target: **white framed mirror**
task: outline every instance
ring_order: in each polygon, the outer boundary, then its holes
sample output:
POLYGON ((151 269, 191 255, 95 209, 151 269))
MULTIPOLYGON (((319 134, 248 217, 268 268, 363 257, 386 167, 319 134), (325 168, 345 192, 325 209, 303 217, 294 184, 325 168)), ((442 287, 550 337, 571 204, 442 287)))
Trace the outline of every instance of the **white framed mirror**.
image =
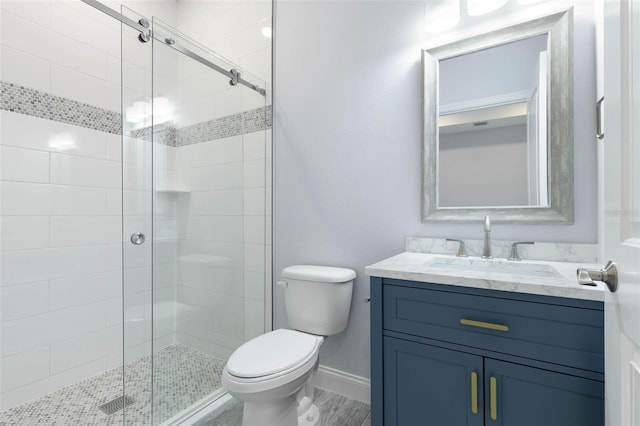
POLYGON ((423 50, 423 222, 477 222, 489 214, 495 222, 573 224, 573 119, 572 8, 522 23, 423 50))

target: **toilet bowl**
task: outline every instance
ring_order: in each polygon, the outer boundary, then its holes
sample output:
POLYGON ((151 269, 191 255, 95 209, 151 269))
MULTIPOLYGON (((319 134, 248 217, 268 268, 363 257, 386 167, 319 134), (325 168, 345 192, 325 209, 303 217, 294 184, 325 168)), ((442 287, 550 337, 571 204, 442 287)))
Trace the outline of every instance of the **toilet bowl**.
POLYGON ((316 425, 319 418, 317 407, 313 403, 313 379, 317 370, 319 348, 323 341, 323 337, 285 329, 279 329, 260 336, 244 344, 230 357, 223 371, 222 382, 226 390, 235 398, 244 402, 243 426, 281 426, 316 425))
POLYGON ((223 371, 222 382, 225 389, 237 400, 244 402, 243 426, 315 426, 319 420, 319 410, 313 402, 314 390, 314 380, 319 364, 319 349, 325 337, 341 333, 346 327, 350 309, 353 281, 357 274, 350 269, 323 266, 298 265, 285 268, 282 272, 282 277, 288 280, 278 283, 284 288, 287 317, 293 330, 279 329, 254 338, 240 346, 230 357, 223 371))

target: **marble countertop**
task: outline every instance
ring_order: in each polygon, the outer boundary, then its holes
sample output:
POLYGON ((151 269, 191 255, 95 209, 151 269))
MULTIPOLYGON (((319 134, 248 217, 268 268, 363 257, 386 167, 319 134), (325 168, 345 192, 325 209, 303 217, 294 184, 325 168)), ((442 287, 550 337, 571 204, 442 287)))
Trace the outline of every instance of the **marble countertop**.
POLYGON ((469 287, 551 296, 600 301, 604 301, 605 284, 598 281, 596 287, 579 285, 576 276, 576 269, 580 267, 601 268, 600 264, 547 261, 530 261, 512 262, 505 259, 484 260, 476 257, 458 258, 451 255, 405 252, 366 267, 365 271, 368 276, 372 276, 469 287), (526 272, 526 269, 539 270, 538 274, 526 272), (487 262, 495 262, 492 266, 487 268, 487 262), (462 269, 455 263, 463 263, 462 269), (519 268, 524 271, 520 273, 516 272, 519 268))

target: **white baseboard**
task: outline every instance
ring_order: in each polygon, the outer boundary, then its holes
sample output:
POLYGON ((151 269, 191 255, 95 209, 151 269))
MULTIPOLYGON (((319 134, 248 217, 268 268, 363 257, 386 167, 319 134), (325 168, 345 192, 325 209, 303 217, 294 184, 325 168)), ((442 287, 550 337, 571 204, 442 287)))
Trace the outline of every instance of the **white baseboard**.
POLYGON ((365 378, 348 373, 343 371, 320 365, 315 380, 315 386, 363 403, 370 404, 370 380, 365 378))

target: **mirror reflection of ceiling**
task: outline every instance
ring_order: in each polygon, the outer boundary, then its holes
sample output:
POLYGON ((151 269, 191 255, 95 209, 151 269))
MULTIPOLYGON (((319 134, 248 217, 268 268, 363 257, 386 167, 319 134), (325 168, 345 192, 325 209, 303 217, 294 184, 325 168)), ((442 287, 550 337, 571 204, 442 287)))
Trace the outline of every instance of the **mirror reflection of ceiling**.
MULTIPOLYGON (((451 113, 460 110, 454 105, 467 104, 476 100, 486 100, 524 92, 520 99, 527 99, 536 81, 537 83, 539 54, 547 49, 547 33, 537 36, 446 59, 439 62, 439 99, 440 115, 451 113)), ((485 105, 493 102, 481 102, 485 105)))
POLYGON ((446 134, 477 130, 480 126, 484 129, 520 125, 526 124, 526 118, 528 107, 526 102, 520 102, 511 104, 495 106, 446 115, 439 118, 439 134, 446 134))

